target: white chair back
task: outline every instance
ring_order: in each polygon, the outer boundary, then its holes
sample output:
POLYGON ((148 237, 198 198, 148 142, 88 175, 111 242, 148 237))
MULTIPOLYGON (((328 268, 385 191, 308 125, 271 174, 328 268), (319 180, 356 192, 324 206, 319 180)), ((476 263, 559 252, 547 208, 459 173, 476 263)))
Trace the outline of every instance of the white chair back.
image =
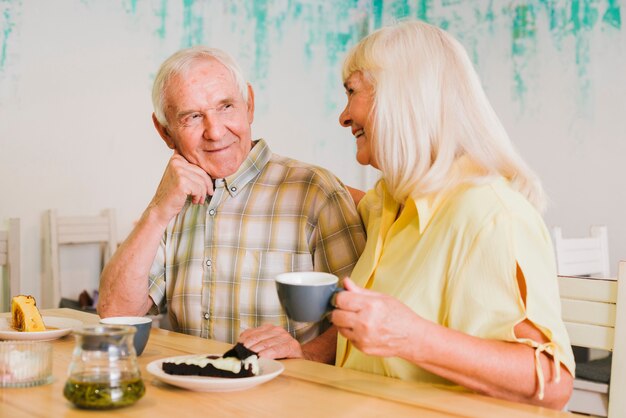
POLYGON ((59 249, 61 245, 100 244, 102 252, 102 262, 100 266, 100 271, 113 254, 117 247, 117 233, 115 213, 114 209, 105 209, 100 216, 80 216, 64 217, 58 216, 56 210, 47 210, 46 215, 47 226, 45 254, 47 275, 44 275, 44 281, 50 280, 51 284, 46 282, 42 283, 42 289, 51 291, 41 291, 44 296, 48 294, 50 298, 44 298, 45 307, 58 307, 61 297, 61 279, 59 249))
POLYGON ((592 226, 590 229, 590 236, 582 238, 563 238, 561 227, 553 227, 551 232, 554 245, 557 264, 557 271, 559 275, 569 276, 610 277, 610 267, 608 241, 608 230, 606 226, 592 226))
POLYGON ((9 283, 9 294, 3 299, 7 300, 0 300, 0 305, 5 306, 10 301, 10 297, 21 293, 20 266, 20 219, 16 218, 10 218, 7 230, 0 231, 0 267, 5 267, 8 274, 3 277, 8 277, 9 283))
POLYGON ((626 399, 623 395, 626 385, 626 284, 626 260, 619 263, 619 280, 566 276, 558 276, 561 298, 562 316, 569 334, 572 345, 612 351, 611 378, 609 385, 578 379, 574 381, 574 391, 568 406, 568 411, 612 418, 623 417, 626 410, 626 399))

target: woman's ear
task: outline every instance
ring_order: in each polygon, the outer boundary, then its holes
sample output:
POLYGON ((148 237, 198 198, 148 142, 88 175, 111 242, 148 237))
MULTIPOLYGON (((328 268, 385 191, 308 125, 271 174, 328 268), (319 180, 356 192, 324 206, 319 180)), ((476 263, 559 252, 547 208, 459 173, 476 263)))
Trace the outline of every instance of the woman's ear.
POLYGON ((152 117, 153 123, 157 131, 166 144, 170 149, 176 149, 175 143, 174 143, 173 139, 170 134, 167 127, 162 125, 161 124, 157 119, 155 114, 153 113, 152 112, 152 117))

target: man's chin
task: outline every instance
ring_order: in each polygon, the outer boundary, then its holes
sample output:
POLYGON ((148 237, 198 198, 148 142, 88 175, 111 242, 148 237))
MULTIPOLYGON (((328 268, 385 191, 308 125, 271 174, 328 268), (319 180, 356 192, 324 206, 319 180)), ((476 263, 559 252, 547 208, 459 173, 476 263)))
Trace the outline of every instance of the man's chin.
POLYGON ((227 177, 235 173, 239 167, 238 165, 234 167, 231 165, 224 165, 216 166, 212 165, 210 166, 202 167, 212 179, 216 179, 223 178, 227 177))

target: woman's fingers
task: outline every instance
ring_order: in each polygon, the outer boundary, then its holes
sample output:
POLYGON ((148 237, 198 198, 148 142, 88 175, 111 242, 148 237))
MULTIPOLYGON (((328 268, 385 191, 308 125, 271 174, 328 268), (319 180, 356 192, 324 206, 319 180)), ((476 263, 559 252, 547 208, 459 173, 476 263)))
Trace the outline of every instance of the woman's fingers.
POLYGON ((349 279, 344 279, 344 287, 347 291, 338 292, 334 298, 334 306, 338 309, 356 312, 362 310, 371 302, 383 296, 382 294, 358 287, 349 279))
POLYGON ((338 332, 344 337, 354 343, 357 341, 358 333, 353 330, 353 329, 349 328, 345 328, 337 327, 338 332))
POLYGON ((345 289, 349 291, 355 291, 359 289, 359 288, 349 277, 345 277, 342 283, 342 284, 344 288, 345 289))
POLYGON ((358 314, 355 312, 344 310, 335 309, 332 313, 330 319, 333 325, 342 328, 354 328, 355 325, 358 319, 358 314))

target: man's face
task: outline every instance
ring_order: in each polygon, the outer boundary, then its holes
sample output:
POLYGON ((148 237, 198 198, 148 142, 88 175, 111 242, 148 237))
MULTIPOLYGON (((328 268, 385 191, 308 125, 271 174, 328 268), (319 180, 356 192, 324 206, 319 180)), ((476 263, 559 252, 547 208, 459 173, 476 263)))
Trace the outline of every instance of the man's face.
POLYGON ((168 123, 168 127, 161 127, 156 121, 157 129, 169 147, 176 150, 191 163, 201 167, 213 178, 223 178, 235 172, 246 158, 252 146, 251 131, 254 109, 254 98, 252 90, 248 85, 248 102, 244 101, 233 77, 227 68, 218 61, 204 59, 192 63, 188 70, 171 78, 166 86, 164 95, 165 113, 168 123))

